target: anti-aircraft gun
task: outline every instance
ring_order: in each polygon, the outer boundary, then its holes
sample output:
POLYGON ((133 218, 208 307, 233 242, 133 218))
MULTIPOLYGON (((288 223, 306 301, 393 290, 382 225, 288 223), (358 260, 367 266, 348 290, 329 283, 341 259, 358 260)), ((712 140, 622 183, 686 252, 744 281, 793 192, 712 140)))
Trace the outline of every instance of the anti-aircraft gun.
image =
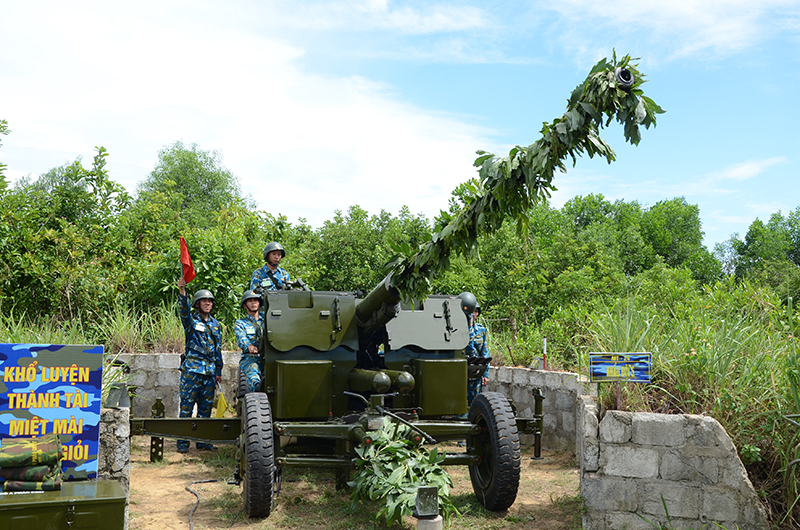
MULTIPOLYGON (((294 290, 264 291, 265 326, 262 341, 263 378, 261 392, 250 392, 244 374, 239 375, 237 408, 241 417, 240 460, 235 480, 242 482, 245 512, 252 517, 267 517, 272 509, 273 495, 285 467, 333 468, 339 486, 345 485, 359 444, 370 444, 385 415, 410 426, 415 441, 466 440, 466 451, 446 454, 444 464, 468 465, 474 489, 479 500, 490 510, 502 510, 514 503, 519 483, 520 457, 517 422, 508 401, 499 393, 481 393, 467 410, 468 360, 463 352, 469 341, 468 323, 457 296, 432 295, 420 302, 405 303, 388 276, 363 298, 352 292, 294 290)), ((536 430, 532 420, 521 420, 523 429, 536 430)))

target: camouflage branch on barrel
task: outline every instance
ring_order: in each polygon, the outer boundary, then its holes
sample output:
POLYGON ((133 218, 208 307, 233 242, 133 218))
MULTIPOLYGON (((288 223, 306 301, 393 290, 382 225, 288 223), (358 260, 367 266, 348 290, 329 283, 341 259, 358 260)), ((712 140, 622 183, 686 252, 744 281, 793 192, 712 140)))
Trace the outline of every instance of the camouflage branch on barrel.
POLYGON ((656 115, 665 112, 640 89, 645 79, 628 54, 618 60, 615 53, 611 61, 603 59, 596 64, 587 77, 572 93, 565 113, 551 123, 543 123, 541 138, 527 147, 515 146, 505 158, 480 150, 474 165, 479 168, 479 180, 466 184, 469 192, 461 197, 464 205, 455 215, 442 211, 437 219, 431 239, 415 250, 403 245, 394 248, 396 254, 386 266, 393 274, 392 284, 406 300, 423 299, 429 291, 429 281, 433 274, 448 269, 450 252, 471 255, 475 253, 478 236, 498 230, 505 219, 515 220, 521 228, 527 223, 525 215, 534 204, 550 196, 550 191, 556 189, 552 184, 555 168, 566 173, 565 158, 571 157, 574 165, 578 156, 586 153, 589 157, 602 156, 610 163, 617 157, 613 150, 599 135, 599 130, 614 119, 623 125, 625 140, 636 146, 641 139, 639 126, 656 125, 656 115))

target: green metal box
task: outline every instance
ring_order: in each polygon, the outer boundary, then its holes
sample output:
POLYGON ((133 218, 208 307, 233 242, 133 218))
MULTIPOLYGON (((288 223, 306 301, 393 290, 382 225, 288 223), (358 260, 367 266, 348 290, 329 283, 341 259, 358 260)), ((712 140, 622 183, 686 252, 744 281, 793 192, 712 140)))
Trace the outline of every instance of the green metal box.
POLYGON ((124 528, 125 518, 126 495, 119 482, 111 480, 85 481, 64 482, 60 491, 7 493, 0 495, 0 530, 53 530, 94 529, 111 530, 124 528))
POLYGON ((327 419, 331 411, 332 387, 332 361, 326 360, 309 360, 305 361, 279 361, 275 362, 277 380, 275 406, 273 413, 276 419, 298 418, 309 419, 327 419))
POLYGON ((426 417, 448 415, 459 415, 467 413, 467 359, 412 359, 412 374, 415 378, 418 400, 416 405, 422 408, 422 414, 426 417))

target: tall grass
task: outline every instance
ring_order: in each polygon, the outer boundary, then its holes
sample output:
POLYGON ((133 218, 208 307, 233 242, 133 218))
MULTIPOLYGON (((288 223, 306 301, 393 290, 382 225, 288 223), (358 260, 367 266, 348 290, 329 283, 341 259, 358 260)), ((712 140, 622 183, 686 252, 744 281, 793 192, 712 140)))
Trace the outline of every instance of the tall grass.
MULTIPOLYGON (((685 293, 679 298, 673 297, 669 305, 655 303, 647 297, 633 296, 610 302, 593 314, 590 329, 591 342, 586 351, 625 352, 648 351, 652 353, 652 385, 626 384, 623 390, 623 408, 644 411, 708 414, 718 420, 732 437, 756 487, 768 501, 773 515, 787 514, 794 499, 783 488, 783 472, 792 457, 790 450, 800 455, 800 444, 792 431, 795 427, 782 418, 787 412, 796 410, 799 402, 797 357, 794 353, 794 335, 787 328, 795 319, 771 290, 743 283, 724 282, 700 292, 685 293)), ((608 384, 601 392, 603 407, 613 407, 612 389, 608 384)))

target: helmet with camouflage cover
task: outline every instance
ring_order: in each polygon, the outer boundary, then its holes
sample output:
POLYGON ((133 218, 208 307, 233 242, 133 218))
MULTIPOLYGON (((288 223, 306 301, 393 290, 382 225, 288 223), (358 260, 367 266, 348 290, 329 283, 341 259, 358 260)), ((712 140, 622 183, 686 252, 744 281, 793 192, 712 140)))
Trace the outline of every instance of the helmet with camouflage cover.
POLYGON ((214 304, 214 297, 210 290, 204 289, 200 289, 194 293, 192 301, 192 307, 196 308, 198 302, 203 299, 210 299, 214 304))
POLYGON ((257 294, 252 290, 246 290, 243 294, 240 304, 241 307, 244 308, 246 302, 251 299, 255 299, 259 300, 259 306, 262 302, 261 296, 257 294))
POLYGON ((461 301, 461 308, 467 316, 471 316, 476 307, 478 307, 478 303, 476 297, 470 292, 465 292, 460 293, 459 297, 461 301))
POLYGON ((277 251, 281 251, 281 258, 285 258, 286 252, 284 248, 280 243, 274 241, 269 243, 265 246, 263 254, 264 260, 268 262, 268 257, 270 252, 277 251))

